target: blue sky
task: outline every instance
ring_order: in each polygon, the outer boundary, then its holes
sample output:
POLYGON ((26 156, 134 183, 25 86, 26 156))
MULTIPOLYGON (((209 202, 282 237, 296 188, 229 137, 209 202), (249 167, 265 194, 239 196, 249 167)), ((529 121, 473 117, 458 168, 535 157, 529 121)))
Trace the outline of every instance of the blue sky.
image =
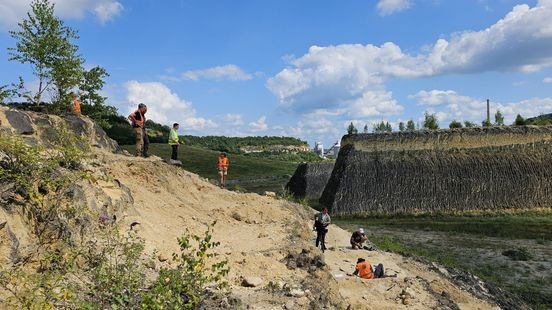
MULTIPOLYGON (((268 0, 263 1, 215 0, 192 1, 186 0, 159 1, 145 0, 56 0, 57 13, 70 26, 79 30, 80 38, 77 42, 89 68, 100 64, 110 73, 104 93, 125 116, 139 101, 148 104, 150 118, 165 124, 180 122, 182 134, 209 135, 290 135, 306 140, 313 146, 316 140, 329 144, 339 139, 351 120, 359 128, 384 120, 393 124, 410 119, 420 122, 425 111, 436 113, 443 128, 453 119, 480 122, 485 118, 485 99, 490 98, 493 111, 500 109, 510 123, 518 113, 528 117, 552 111, 552 0, 452 0, 308 1, 268 0)), ((7 48, 16 44, 9 35, 28 8, 29 0, 0 0, 0 85, 14 83, 21 74, 31 89, 37 86, 28 66, 8 61, 7 48)))

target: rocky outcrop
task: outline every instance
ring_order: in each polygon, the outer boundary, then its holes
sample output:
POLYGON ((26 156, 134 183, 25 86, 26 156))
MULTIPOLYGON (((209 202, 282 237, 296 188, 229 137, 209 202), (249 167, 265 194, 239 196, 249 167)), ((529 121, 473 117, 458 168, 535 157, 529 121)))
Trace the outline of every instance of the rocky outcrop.
POLYGON ((550 208, 552 196, 552 127, 498 127, 383 134, 344 135, 341 149, 334 169, 321 198, 321 203, 337 214, 358 214, 381 213, 386 214, 478 210, 521 209, 550 208))
POLYGON ((303 163, 299 164, 294 174, 286 186, 287 191, 295 197, 300 198, 319 199, 331 175, 334 164, 333 162, 323 162, 319 163, 303 163))
POLYGON ((120 148, 115 141, 108 137, 102 128, 90 119, 84 116, 78 117, 74 115, 59 116, 28 111, 19 110, 6 107, 0 105, 0 134, 12 134, 21 135, 29 144, 47 144, 56 134, 56 130, 62 125, 85 140, 84 143, 97 147, 106 149, 112 151, 116 151, 120 148))

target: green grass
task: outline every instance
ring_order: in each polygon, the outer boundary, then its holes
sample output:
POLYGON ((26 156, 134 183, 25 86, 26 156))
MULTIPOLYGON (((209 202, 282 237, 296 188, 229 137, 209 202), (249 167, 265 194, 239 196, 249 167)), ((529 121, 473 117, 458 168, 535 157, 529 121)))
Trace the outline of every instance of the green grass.
MULTIPOLYGON (((285 161, 268 159, 234 154, 228 154, 230 164, 227 178, 228 182, 227 187, 232 190, 237 185, 247 191, 261 193, 267 190, 277 192, 281 191, 297 167, 297 163, 285 161)), ((179 148, 178 159, 182 161, 184 169, 210 179, 218 180, 217 160, 219 152, 206 149, 181 145, 179 148)), ((171 149, 169 145, 165 144, 151 144, 149 151, 151 155, 155 155, 164 158, 170 158, 171 154, 171 149)), ((123 145, 122 148, 134 154, 134 145, 123 145)))
POLYGON ((344 222, 355 224, 364 224, 374 226, 382 226, 413 229, 476 234, 485 236, 496 237, 545 240, 552 240, 552 212, 526 212, 518 214, 497 214, 475 215, 467 215, 461 216, 447 215, 407 217, 403 216, 393 218, 389 217, 383 217, 379 218, 375 217, 357 219, 347 218, 340 218, 344 222))

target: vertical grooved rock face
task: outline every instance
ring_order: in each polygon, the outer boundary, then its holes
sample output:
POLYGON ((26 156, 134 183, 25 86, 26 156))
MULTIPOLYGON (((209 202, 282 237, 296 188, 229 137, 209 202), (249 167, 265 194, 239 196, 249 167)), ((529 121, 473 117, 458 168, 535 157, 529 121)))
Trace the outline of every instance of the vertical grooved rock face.
POLYGON ((294 174, 286 186, 286 188, 295 198, 302 198, 319 199, 331 175, 334 163, 330 162, 323 162, 321 163, 303 163, 299 164, 294 174))
POLYGON ((343 215, 381 213, 385 214, 482 210, 550 208, 552 204, 552 127, 504 127, 405 133, 344 136, 338 159, 320 200, 322 204, 331 209, 333 213, 343 215))

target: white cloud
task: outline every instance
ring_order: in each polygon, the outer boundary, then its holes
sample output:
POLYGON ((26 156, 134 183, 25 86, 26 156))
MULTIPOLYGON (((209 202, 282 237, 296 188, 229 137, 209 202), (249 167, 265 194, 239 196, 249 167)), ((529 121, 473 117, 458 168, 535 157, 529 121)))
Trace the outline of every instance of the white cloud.
POLYGON ((249 127, 251 131, 256 132, 265 131, 268 129, 268 125, 266 123, 266 116, 262 116, 256 121, 249 123, 249 127))
POLYGON ((468 31, 454 34, 448 39, 440 39, 432 46, 416 54, 404 53, 398 45, 388 42, 380 46, 355 44, 346 44, 326 47, 312 46, 305 55, 298 58, 288 57, 289 66, 267 80, 267 88, 279 98, 281 108, 304 114, 319 110, 338 112, 345 116, 359 115, 364 117, 396 115, 402 112, 402 105, 395 101, 384 85, 391 78, 415 78, 464 73, 477 73, 491 71, 510 71, 529 72, 552 66, 552 25, 549 21, 552 14, 552 0, 541 0, 533 9, 526 5, 515 6, 505 17, 482 31, 468 31))
POLYGON ((202 79, 213 80, 221 81, 219 80, 231 80, 235 81, 240 80, 252 80, 253 76, 245 72, 239 67, 232 64, 228 64, 223 66, 218 66, 210 68, 197 70, 192 70, 182 73, 182 78, 195 81, 202 79))
MULTIPOLYGON (((55 5, 56 14, 62 18, 70 18, 79 19, 84 17, 87 12, 94 14, 102 24, 111 20, 121 13, 123 6, 119 1, 113 0, 51 0, 55 5)), ((14 29, 19 21, 23 19, 26 13, 30 10, 30 4, 32 0, 1 0, 0 5, 0 29, 14 29)))
POLYGON ((125 83, 126 95, 126 99, 130 104, 127 108, 129 113, 135 110, 138 103, 145 103, 148 107, 147 118, 151 119, 159 123, 169 125, 176 122, 180 124, 183 130, 197 130, 207 128, 216 128, 217 124, 208 119, 201 118, 197 118, 195 110, 190 102, 180 98, 177 94, 171 91, 168 87, 161 83, 157 82, 146 82, 142 83, 134 80, 125 83))
POLYGON ((377 7, 379 14, 383 16, 391 14, 408 9, 412 6, 411 0, 379 0, 377 7))
POLYGON ((223 119, 224 119, 224 122, 234 126, 239 126, 244 124, 243 117, 241 114, 226 114, 223 119))
POLYGON ((552 83, 552 77, 547 77, 543 79, 543 83, 547 83, 548 84, 552 83))
MULTIPOLYGON (((445 121, 458 120, 464 120, 475 121, 478 125, 486 116, 486 99, 479 99, 460 95, 452 90, 433 90, 429 91, 421 91, 409 97, 415 99, 418 103, 427 107, 429 112, 434 113, 438 113, 438 117, 441 122, 441 127, 445 127, 445 121)), ((504 116, 506 123, 512 123, 518 113, 525 117, 532 117, 537 116, 543 113, 552 113, 552 98, 532 98, 520 101, 502 103, 490 101, 491 111, 491 117, 494 121, 494 114, 499 109, 504 116)))

